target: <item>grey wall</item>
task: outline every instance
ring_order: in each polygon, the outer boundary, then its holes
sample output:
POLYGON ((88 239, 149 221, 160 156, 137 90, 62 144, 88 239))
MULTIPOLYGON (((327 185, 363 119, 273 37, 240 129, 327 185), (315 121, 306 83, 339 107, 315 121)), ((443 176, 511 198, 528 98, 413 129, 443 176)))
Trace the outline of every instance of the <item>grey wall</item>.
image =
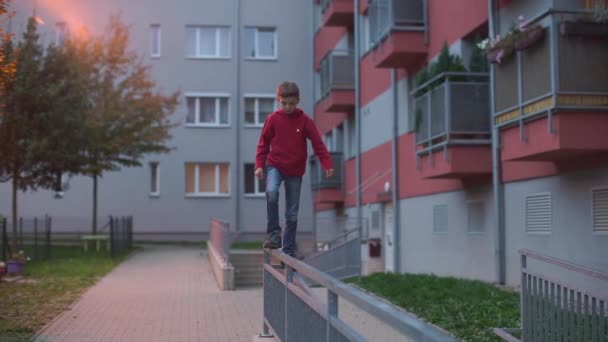
MULTIPOLYGON (((184 124, 187 111, 183 94, 190 92, 230 93, 230 128, 189 128, 182 125, 173 129, 170 145, 176 148, 171 154, 147 156, 143 162, 144 166, 106 174, 100 182, 99 203, 99 214, 103 219, 110 214, 135 214, 135 229, 142 231, 207 231, 210 217, 218 217, 234 223, 236 197, 241 198, 241 229, 251 231, 266 231, 265 197, 249 197, 235 193, 236 181, 241 184, 240 188, 243 192, 243 174, 236 175, 236 143, 237 125, 242 125, 242 115, 235 110, 241 99, 236 97, 236 52, 237 48, 235 7, 236 1, 204 1, 182 0, 172 2, 142 0, 132 1, 55 0, 51 1, 38 1, 37 14, 47 23, 41 27, 43 40, 48 43, 54 39, 54 29, 56 21, 67 21, 71 26, 86 23, 92 33, 100 33, 107 22, 109 14, 121 10, 124 23, 131 24, 131 48, 139 52, 152 67, 152 74, 159 88, 167 92, 182 91, 181 103, 172 118, 175 123, 184 124), (231 192, 229 198, 185 198, 185 176, 184 165, 187 161, 210 162, 229 162, 231 167, 231 192), (185 55, 185 28, 187 24, 223 25, 231 27, 231 58, 215 60, 187 59, 185 55), (148 161, 160 161, 160 198, 149 198, 150 176, 148 161), (161 57, 156 59, 149 58, 150 24, 161 24, 161 57)), ((312 107, 310 70, 312 63, 312 3, 271 0, 258 1, 242 0, 243 25, 276 26, 278 34, 278 59, 274 61, 244 61, 242 67, 242 82, 241 93, 275 93, 276 86, 283 80, 294 80, 300 85, 302 98, 301 108, 311 114, 312 107), (288 12, 299 13, 295 16, 276 15, 288 12)), ((58 225, 61 220, 75 222, 89 222, 92 203, 91 197, 92 181, 85 177, 73 177, 63 199, 53 199, 53 192, 43 191, 22 195, 20 201, 20 213, 25 216, 50 214, 58 225)), ((241 164, 253 161, 260 128, 241 128, 241 164)), ((25 30, 26 19, 33 11, 34 0, 20 0, 11 3, 17 14, 10 25, 14 32, 25 30)), ((309 177, 305 175, 301 193, 300 220, 312 222, 312 208, 309 177)), ((0 187, 0 213, 10 213, 10 186, 3 183, 0 187)), ((311 230, 309 223, 299 226, 301 230, 311 230)))

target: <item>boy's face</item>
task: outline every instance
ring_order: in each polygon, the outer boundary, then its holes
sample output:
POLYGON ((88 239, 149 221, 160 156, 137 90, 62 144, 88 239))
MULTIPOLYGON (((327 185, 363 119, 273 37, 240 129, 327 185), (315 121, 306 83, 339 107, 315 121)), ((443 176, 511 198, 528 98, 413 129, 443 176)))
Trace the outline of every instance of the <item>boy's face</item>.
POLYGON ((278 99, 279 104, 280 102, 280 107, 285 113, 289 114, 293 113, 299 103, 299 98, 294 96, 285 97, 279 96, 278 99))

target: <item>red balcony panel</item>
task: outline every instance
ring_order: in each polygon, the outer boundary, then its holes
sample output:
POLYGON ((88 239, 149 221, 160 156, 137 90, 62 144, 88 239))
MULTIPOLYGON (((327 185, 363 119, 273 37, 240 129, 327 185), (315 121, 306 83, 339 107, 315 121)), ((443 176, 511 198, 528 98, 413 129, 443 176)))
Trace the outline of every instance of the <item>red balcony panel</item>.
POLYGON ((336 189, 326 188, 324 189, 320 189, 313 192, 313 199, 314 203, 339 203, 344 202, 344 191, 341 189, 336 189))
POLYGON ((318 111, 330 112, 343 113, 349 113, 354 111, 355 103, 355 94, 354 90, 331 90, 328 95, 317 104, 318 111))
POLYGON ((316 32, 315 37, 315 69, 319 70, 322 59, 326 56, 328 52, 336 48, 337 45, 340 41, 347 33, 347 29, 342 27, 331 27, 323 26, 316 32))
POLYGON ((315 110, 315 123, 317 127, 320 134, 323 135, 329 132, 333 129, 337 127, 345 121, 348 117, 348 113, 339 113, 327 112, 319 110, 315 110))
POLYGON ((328 6, 323 15, 323 24, 326 26, 337 26, 350 27, 353 25, 354 15, 354 2, 351 0, 331 0, 328 6))
POLYGON ((426 60, 428 49, 424 41, 424 32, 412 31, 392 31, 380 44, 377 48, 374 49, 373 56, 376 68, 402 68, 414 70, 418 69, 426 60))
POLYGON ((360 0, 359 3, 359 9, 360 13, 366 15, 368 11, 369 5, 369 0, 360 0))
POLYGON ((488 175, 492 173, 492 155, 490 146, 469 146, 471 145, 459 146, 454 145, 447 148, 447 159, 444 150, 438 150, 429 155, 425 153, 421 156, 419 172, 424 179, 437 179, 441 178, 450 179, 464 179, 488 175))
POLYGON ((580 112, 572 113, 561 112, 553 115, 553 132, 550 133, 548 116, 534 121, 524 123, 524 142, 520 137, 520 127, 516 126, 503 130, 501 136, 503 142, 502 161, 548 161, 557 162, 588 155, 608 151, 608 140, 606 136, 608 129, 608 114, 600 112, 580 112))

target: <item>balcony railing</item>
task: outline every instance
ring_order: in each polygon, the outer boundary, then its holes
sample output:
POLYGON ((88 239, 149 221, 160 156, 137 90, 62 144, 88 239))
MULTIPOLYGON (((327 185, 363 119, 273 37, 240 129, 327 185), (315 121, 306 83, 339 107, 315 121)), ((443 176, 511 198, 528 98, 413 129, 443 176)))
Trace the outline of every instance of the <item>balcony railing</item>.
POLYGON ((325 178, 325 173, 316 156, 312 155, 309 160, 311 175, 311 186, 313 191, 324 189, 338 189, 342 187, 344 178, 343 171, 343 152, 330 152, 335 172, 334 176, 330 178, 325 178))
POLYGON ((581 24, 577 20, 591 12, 548 10, 530 21, 544 27, 545 33, 543 38, 527 49, 516 53, 495 67, 495 96, 494 121, 497 127, 516 123, 523 124, 523 120, 542 114, 547 114, 550 124, 554 110, 608 110, 608 69, 605 62, 608 58, 608 45, 602 39, 595 36, 569 32, 569 28, 581 24))
POLYGON ((393 30, 416 31, 427 31, 427 15, 428 9, 427 4, 427 0, 374 0, 370 3, 368 14, 370 25, 370 41, 375 44, 381 41, 393 30))
POLYGON ((348 50, 332 50, 323 58, 320 64, 320 85, 321 99, 326 97, 331 91, 338 90, 354 90, 354 57, 352 51, 348 50))
POLYGON ((415 111, 417 124, 416 143, 423 146, 417 153, 428 152, 439 147, 443 147, 453 144, 490 144, 490 114, 488 73, 449 72, 441 74, 416 88, 412 93, 415 97, 415 111))

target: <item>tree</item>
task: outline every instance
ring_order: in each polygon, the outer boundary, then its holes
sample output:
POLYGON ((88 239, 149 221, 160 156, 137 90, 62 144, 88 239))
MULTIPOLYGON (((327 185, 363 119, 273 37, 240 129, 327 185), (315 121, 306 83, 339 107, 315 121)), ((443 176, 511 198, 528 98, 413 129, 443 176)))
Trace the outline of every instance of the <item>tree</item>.
POLYGON ((43 50, 40 44, 35 20, 31 17, 28 22, 27 29, 23 36, 23 40, 19 45, 17 51, 13 51, 10 39, 4 41, 3 50, 7 57, 5 63, 15 63, 14 76, 4 76, 4 93, 2 97, 2 117, 0 128, 1 139, 0 144, 0 175, 2 175, 2 181, 12 180, 12 221, 13 235, 10 248, 15 252, 17 243, 17 195, 19 190, 37 189, 38 185, 38 161, 35 151, 39 149, 37 141, 41 126, 40 113, 44 112, 45 85, 40 82, 39 78, 41 69, 43 50))
POLYGON ((165 144, 170 138, 170 130, 173 126, 168 118, 174 111, 178 101, 179 92, 166 96, 155 90, 156 85, 151 76, 150 69, 135 52, 128 50, 129 36, 129 27, 122 23, 119 15, 112 15, 105 34, 80 45, 81 58, 91 65, 88 87, 91 105, 87 113, 85 130, 88 140, 84 148, 85 165, 80 172, 93 178, 93 202, 92 233, 96 235, 97 225, 97 202, 98 180, 106 171, 116 171, 124 167, 141 166, 140 158, 149 153, 166 153, 172 149, 165 144))

